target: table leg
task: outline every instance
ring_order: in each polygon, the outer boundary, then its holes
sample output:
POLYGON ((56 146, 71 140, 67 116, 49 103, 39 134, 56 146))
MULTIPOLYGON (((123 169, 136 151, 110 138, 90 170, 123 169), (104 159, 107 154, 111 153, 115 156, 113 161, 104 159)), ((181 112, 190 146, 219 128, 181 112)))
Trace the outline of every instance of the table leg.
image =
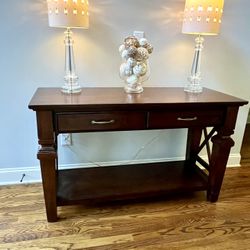
POLYGON ((38 158, 40 161, 41 170, 43 186, 44 196, 46 209, 47 217, 48 222, 56 222, 57 220, 57 206, 56 199, 57 195, 56 182, 56 166, 57 154, 54 148, 52 147, 43 147, 39 150, 38 154, 38 158))
POLYGON ((207 195, 207 199, 212 202, 216 202, 218 199, 226 168, 228 159, 230 152, 231 147, 234 145, 234 141, 232 140, 230 136, 224 136, 221 134, 217 134, 219 135, 215 135, 212 139, 213 145, 211 158, 209 175, 209 179, 207 195))
POLYGON ((37 156, 40 161, 41 170, 43 186, 44 196, 46 208, 47 218, 48 222, 53 222, 57 221, 57 141, 56 136, 54 132, 53 119, 53 112, 49 111, 38 111, 37 114, 38 133, 39 143, 41 145, 41 149, 39 151, 37 156))
POLYGON ((223 180, 230 152, 231 147, 235 144, 230 135, 233 135, 237 117, 239 107, 232 107, 228 107, 227 110, 223 126, 217 129, 218 134, 212 137, 212 141, 213 145, 211 158, 210 163, 210 168, 209 173, 208 184, 207 199, 212 202, 216 202, 218 199, 223 180))

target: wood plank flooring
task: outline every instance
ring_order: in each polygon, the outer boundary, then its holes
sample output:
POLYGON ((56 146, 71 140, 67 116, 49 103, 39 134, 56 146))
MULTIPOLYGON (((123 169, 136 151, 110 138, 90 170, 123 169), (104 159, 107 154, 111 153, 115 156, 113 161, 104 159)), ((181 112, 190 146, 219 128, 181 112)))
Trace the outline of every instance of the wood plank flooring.
POLYGON ((23 249, 35 250, 39 249, 58 250, 78 249, 99 250, 121 250, 144 249, 148 250, 169 249, 184 249, 188 250, 195 249, 224 249, 250 249, 250 164, 249 167, 231 168, 227 170, 220 198, 217 203, 206 202, 204 191, 188 196, 172 197, 159 201, 146 201, 139 203, 118 203, 95 206, 77 206, 63 207, 59 209, 60 220, 56 223, 46 223, 42 189, 41 184, 0 187, 0 249, 18 250, 23 249))

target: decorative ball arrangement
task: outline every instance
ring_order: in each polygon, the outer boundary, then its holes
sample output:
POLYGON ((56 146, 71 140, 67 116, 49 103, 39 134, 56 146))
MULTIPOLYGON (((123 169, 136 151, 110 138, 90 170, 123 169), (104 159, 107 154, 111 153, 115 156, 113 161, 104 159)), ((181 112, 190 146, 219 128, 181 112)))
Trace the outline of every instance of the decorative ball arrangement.
POLYGON ((139 93, 143 92, 142 82, 145 81, 149 72, 148 60, 150 55, 153 51, 153 47, 146 38, 139 39, 134 36, 129 36, 124 39, 124 43, 119 47, 119 52, 124 62, 120 65, 120 77, 126 82, 125 91, 128 93, 139 93))

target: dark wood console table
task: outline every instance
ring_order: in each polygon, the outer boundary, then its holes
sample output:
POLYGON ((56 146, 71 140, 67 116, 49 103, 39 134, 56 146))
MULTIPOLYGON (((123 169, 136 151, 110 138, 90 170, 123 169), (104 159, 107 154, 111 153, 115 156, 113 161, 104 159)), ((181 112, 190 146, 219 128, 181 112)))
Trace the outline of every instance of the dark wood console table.
POLYGON ((142 94, 134 95, 126 94, 122 88, 85 88, 80 94, 66 95, 56 88, 39 88, 29 104, 29 108, 35 111, 37 116, 38 142, 41 146, 37 155, 40 161, 47 217, 49 222, 57 222, 57 206, 68 205, 90 200, 99 201, 127 199, 133 199, 145 197, 159 196, 175 192, 207 190, 207 199, 212 202, 217 201, 221 187, 230 150, 234 143, 231 137, 234 131, 238 110, 240 106, 247 104, 246 101, 205 88, 202 94, 192 95, 184 92, 182 88, 146 88, 142 94), (73 133, 99 131, 118 131, 164 129, 172 128, 188 128, 188 134, 185 161, 130 165, 119 167, 118 166, 64 170, 59 170, 57 163, 57 136, 61 133, 73 133), (198 155, 203 147, 207 147, 208 157, 207 163, 198 155), (211 151, 208 143, 211 139, 213 145, 211 151), (201 141, 203 131, 206 140, 201 141), (212 127, 211 131, 207 131, 207 127, 212 127), (203 166, 206 170, 202 170, 199 166, 203 166))

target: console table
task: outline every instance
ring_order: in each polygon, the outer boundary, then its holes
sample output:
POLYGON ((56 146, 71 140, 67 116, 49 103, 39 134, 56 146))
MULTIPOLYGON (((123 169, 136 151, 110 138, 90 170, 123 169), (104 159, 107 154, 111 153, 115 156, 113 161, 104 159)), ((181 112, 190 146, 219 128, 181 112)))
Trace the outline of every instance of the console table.
POLYGON ((39 88, 34 95, 29 105, 29 109, 36 110, 39 148, 38 157, 40 161, 44 194, 48 222, 57 222, 57 206, 71 205, 86 201, 100 201, 143 198, 148 197, 162 196, 168 193, 207 190, 207 199, 212 202, 217 201, 221 187, 230 150, 234 143, 231 136, 234 132, 239 106, 246 105, 246 101, 215 91, 206 89, 200 94, 189 94, 183 91, 183 88, 146 88, 142 94, 126 94, 122 88, 84 88, 80 94, 67 95, 62 93, 59 88, 39 88), (57 136, 61 133, 70 133, 108 131, 148 130, 159 129, 171 129, 173 128, 188 128, 185 161, 156 163, 106 167, 60 170, 57 163, 58 156, 57 151, 57 136), (208 163, 201 158, 199 154, 204 147, 208 150, 208 163), (208 146, 211 139, 212 149, 208 146), (205 140, 201 140, 203 132, 205 140))

